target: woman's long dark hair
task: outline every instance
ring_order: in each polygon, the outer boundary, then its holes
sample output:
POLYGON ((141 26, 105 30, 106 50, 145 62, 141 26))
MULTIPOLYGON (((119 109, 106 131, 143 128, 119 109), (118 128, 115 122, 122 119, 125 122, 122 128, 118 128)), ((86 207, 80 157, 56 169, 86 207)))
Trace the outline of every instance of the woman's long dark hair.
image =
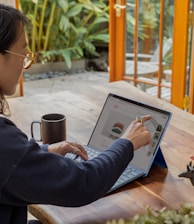
MULTIPOLYGON (((4 5, 0 3, 0 54, 6 54, 5 50, 8 50, 15 42, 18 36, 18 30, 20 26, 20 24, 26 25, 27 23, 28 22, 26 17, 18 10, 10 6, 4 5)), ((4 95, 1 89, 0 90, 0 114, 5 114, 5 112, 8 108, 8 105, 4 95)))

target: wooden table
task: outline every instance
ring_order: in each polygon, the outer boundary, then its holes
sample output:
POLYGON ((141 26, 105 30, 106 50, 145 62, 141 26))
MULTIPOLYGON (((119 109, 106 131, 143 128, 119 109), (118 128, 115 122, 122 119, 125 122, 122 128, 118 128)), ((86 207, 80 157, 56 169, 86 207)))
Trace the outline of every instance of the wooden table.
POLYGON ((194 188, 188 179, 178 177, 178 175, 185 170, 191 155, 194 151, 194 116, 177 108, 170 104, 162 100, 152 97, 123 81, 108 83, 110 84, 99 85, 83 90, 64 91, 45 95, 39 95, 9 99, 10 107, 12 111, 12 120, 24 131, 30 136, 30 124, 32 120, 39 119, 42 114, 53 112, 57 112, 64 113, 67 118, 67 128, 68 140, 75 140, 84 144, 87 142, 106 97, 109 92, 115 93, 161 108, 171 111, 173 115, 168 129, 161 145, 162 151, 168 166, 168 170, 159 167, 154 165, 148 177, 142 178, 121 188, 115 192, 92 203, 86 206, 75 208, 69 208, 47 205, 33 205, 29 206, 29 211, 44 223, 55 224, 95 224, 104 223, 108 220, 131 217, 138 213, 144 213, 147 205, 154 209, 160 209, 164 207, 178 208, 180 204, 187 202, 194 202, 194 188))

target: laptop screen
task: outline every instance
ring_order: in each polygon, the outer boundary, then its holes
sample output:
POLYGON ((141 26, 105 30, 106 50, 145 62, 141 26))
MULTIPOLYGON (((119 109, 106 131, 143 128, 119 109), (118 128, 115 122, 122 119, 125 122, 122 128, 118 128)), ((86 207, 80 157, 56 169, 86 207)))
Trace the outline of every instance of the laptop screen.
POLYGON ((145 122, 144 124, 148 129, 151 132, 152 140, 150 144, 135 151, 133 160, 129 163, 134 166, 142 169, 146 171, 150 168, 149 166, 152 162, 157 149, 158 149, 162 138, 168 125, 171 116, 170 112, 156 108, 128 99, 122 97, 114 94, 110 93, 107 98, 97 122, 89 141, 88 145, 99 150, 104 151, 112 144, 114 140, 121 136, 122 134, 131 122, 136 119, 137 116, 149 115, 153 116, 151 120, 145 122))

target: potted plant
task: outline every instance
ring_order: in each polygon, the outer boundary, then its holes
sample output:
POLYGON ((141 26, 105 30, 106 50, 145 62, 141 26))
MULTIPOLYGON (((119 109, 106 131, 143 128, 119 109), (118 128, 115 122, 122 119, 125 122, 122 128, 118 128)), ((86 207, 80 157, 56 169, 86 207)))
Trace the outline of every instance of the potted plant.
POLYGON ((169 209, 165 208, 159 211, 155 211, 149 208, 148 208, 146 213, 141 215, 138 214, 136 215, 132 218, 127 220, 121 219, 117 221, 115 220, 109 221, 105 223, 108 224, 193 224, 194 222, 194 209, 193 205, 189 204, 184 204, 178 209, 169 209))

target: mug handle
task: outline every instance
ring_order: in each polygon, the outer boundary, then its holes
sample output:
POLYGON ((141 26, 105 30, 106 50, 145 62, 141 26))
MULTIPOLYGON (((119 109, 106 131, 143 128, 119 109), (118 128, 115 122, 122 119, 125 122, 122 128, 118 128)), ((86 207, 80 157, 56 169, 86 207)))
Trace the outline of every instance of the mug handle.
POLYGON ((31 137, 35 139, 35 140, 36 141, 41 142, 42 140, 41 133, 41 129, 40 132, 40 139, 36 139, 34 137, 34 124, 39 124, 39 130, 41 126, 41 122, 39 121, 32 121, 31 124, 31 137))

